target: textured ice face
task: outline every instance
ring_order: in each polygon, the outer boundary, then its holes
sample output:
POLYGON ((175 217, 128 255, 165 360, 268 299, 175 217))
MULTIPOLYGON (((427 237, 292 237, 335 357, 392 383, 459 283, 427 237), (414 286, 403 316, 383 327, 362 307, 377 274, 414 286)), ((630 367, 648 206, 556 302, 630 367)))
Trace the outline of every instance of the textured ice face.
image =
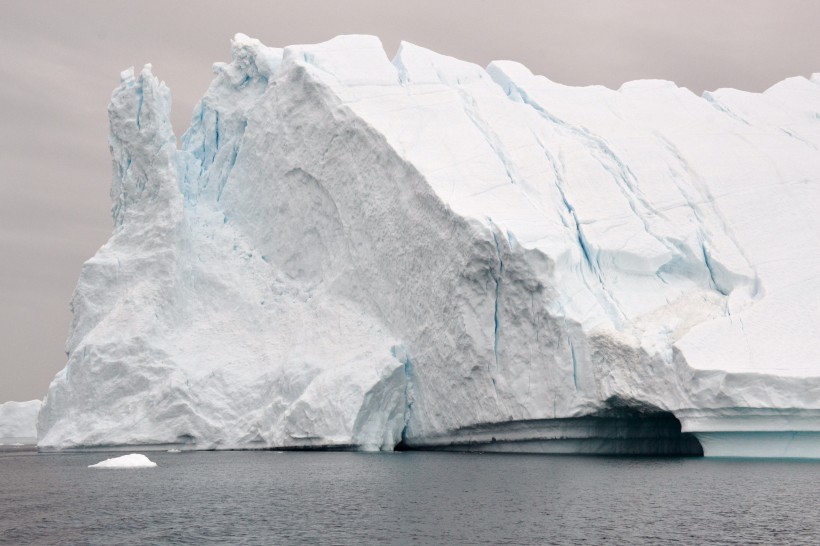
POLYGON ((25 402, 17 402, 11 401, 0 404, 0 439, 15 439, 15 441, 25 439, 29 441, 37 437, 37 419, 42 403, 38 399, 25 402))
POLYGON ((391 63, 376 37, 344 35, 323 44, 273 49, 237 34, 231 63, 214 65, 215 76, 177 150, 168 118, 170 94, 146 66, 138 78, 127 70, 110 106, 115 233, 83 269, 73 301, 75 317, 68 343, 69 363, 52 384, 40 422, 41 447, 144 443, 209 447, 350 447, 391 450, 400 440, 409 445, 443 445, 482 427, 520 423, 492 438, 514 440, 522 429, 547 441, 550 428, 526 423, 599 415, 621 407, 674 413, 691 432, 820 430, 820 268, 817 209, 820 202, 820 81, 789 79, 758 95, 725 89, 699 97, 666 81, 631 82, 620 89, 562 87, 512 62, 494 62, 486 69, 404 43, 391 63))

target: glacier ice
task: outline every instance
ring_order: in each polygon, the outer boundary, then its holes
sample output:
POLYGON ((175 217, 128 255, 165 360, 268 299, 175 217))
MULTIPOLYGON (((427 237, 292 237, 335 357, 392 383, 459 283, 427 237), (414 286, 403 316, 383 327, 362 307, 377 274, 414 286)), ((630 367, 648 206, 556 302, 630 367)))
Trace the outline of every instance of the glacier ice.
POLYGON ((83 267, 72 302, 74 317, 67 343, 68 363, 51 384, 38 424, 41 449, 140 444, 168 448, 421 448, 564 452, 691 452, 704 448, 706 455, 820 456, 820 178, 820 75, 785 80, 761 94, 722 89, 699 96, 666 81, 635 81, 616 89, 562 86, 509 61, 492 62, 486 69, 403 42, 392 62, 375 36, 341 36, 322 44, 271 48, 241 34, 232 40, 232 61, 214 65, 215 76, 178 148, 169 119, 171 93, 147 65, 139 74, 125 70, 109 106, 114 234, 83 267))
POLYGON ((95 464, 89 465, 88 468, 113 469, 127 469, 150 468, 156 467, 158 465, 143 454, 129 454, 113 458, 110 458, 95 464))
POLYGON ((20 402, 11 401, 0 404, 0 439, 5 443, 17 443, 21 442, 33 444, 37 437, 37 418, 42 404, 40 400, 30 400, 32 401, 20 402))

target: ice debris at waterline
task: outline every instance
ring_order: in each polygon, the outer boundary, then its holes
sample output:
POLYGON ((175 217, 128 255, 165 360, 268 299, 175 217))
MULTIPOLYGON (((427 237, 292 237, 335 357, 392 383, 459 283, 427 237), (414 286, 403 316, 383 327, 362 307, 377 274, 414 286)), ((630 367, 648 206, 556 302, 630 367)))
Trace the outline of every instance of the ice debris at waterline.
POLYGON ((695 453, 820 457, 820 88, 820 74, 786 79, 760 94, 723 89, 698 96, 667 81, 635 81, 616 89, 562 86, 507 60, 480 67, 403 42, 392 63, 375 36, 341 36, 322 44, 272 48, 239 34, 232 42, 232 62, 214 65, 215 76, 178 148, 170 123, 171 93, 147 66, 137 75, 126 69, 109 105, 114 234, 83 267, 72 303, 74 318, 67 344, 68 363, 51 384, 38 424, 41 449, 143 444, 179 448, 343 448, 373 450, 420 448, 603 453, 695 453))
POLYGON ((139 454, 130 454, 114 458, 110 458, 95 464, 89 465, 88 468, 115 469, 126 469, 149 468, 157 467, 156 463, 148 459, 145 455, 139 454))

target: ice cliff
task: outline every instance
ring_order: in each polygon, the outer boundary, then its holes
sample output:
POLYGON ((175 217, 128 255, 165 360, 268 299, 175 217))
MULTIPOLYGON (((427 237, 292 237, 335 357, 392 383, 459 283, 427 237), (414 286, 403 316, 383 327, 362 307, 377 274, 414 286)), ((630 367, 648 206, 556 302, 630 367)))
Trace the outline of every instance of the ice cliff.
POLYGON ((170 92, 146 66, 139 75, 126 70, 109 106, 114 234, 84 266, 72 301, 74 319, 67 343, 68 363, 51 384, 39 421, 39 446, 45 449, 131 444, 203 448, 422 448, 607 453, 677 453, 705 451, 707 455, 820 457, 820 76, 790 78, 759 94, 724 89, 698 96, 667 81, 635 81, 618 88, 561 86, 511 61, 493 62, 485 69, 404 42, 391 63, 377 37, 342 36, 325 43, 274 49, 239 34, 232 42, 232 62, 214 64, 216 74, 178 148, 169 120, 170 92))
POLYGON ((0 403, 0 443, 32 443, 37 437, 37 424, 38 414, 41 408, 41 400, 30 400, 32 401, 21 402, 9 401, 11 402, 0 403))

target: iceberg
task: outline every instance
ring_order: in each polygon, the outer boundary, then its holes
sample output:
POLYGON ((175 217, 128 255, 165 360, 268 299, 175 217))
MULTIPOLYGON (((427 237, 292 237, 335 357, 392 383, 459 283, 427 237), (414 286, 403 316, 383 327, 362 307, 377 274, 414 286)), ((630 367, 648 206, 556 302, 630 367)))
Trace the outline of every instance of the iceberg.
POLYGON ((37 418, 42 404, 40 400, 33 400, 24 402, 11 401, 0 404, 0 440, 4 444, 35 444, 37 437, 37 418))
POLYGON ((157 467, 156 463, 148 459, 145 455, 139 454, 130 454, 112 458, 110 458, 95 464, 89 465, 88 468, 113 469, 127 469, 150 468, 157 467))
POLYGON ((232 61, 214 64, 215 77, 178 146, 169 119, 171 91, 146 67, 124 71, 109 105, 114 233, 83 267, 71 304, 74 318, 66 345, 68 362, 52 381, 39 418, 39 449, 49 450, 118 445, 162 446, 166 449, 430 449, 580 453, 700 454, 719 456, 820 457, 820 177, 820 74, 784 80, 761 94, 722 89, 698 96, 667 81, 635 81, 619 88, 563 86, 510 61, 495 61, 485 68, 403 42, 392 62, 375 36, 341 36, 321 44, 272 48, 239 33, 232 41, 232 61))

